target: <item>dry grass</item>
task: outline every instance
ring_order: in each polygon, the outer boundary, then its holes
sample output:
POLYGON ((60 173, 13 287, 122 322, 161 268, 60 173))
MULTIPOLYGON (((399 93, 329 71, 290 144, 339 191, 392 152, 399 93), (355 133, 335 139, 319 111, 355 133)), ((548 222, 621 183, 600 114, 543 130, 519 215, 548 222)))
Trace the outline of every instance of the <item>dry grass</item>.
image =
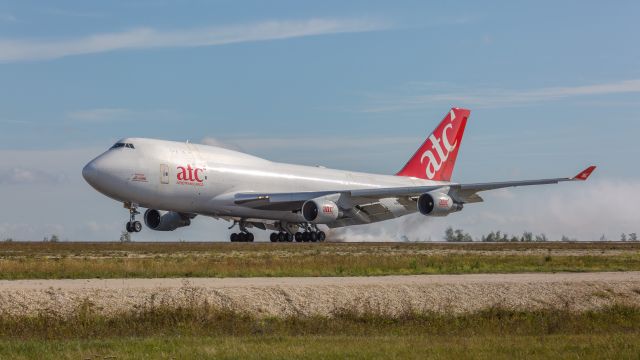
POLYGON ((640 350, 640 312, 637 308, 613 307, 594 312, 576 313, 560 310, 517 312, 497 308, 472 314, 460 315, 406 313, 402 318, 388 318, 375 313, 357 314, 346 311, 331 317, 299 317, 260 319, 237 313, 220 311, 206 307, 182 309, 164 309, 124 314, 107 318, 93 314, 89 308, 82 309, 72 318, 58 318, 46 316, 10 318, 0 317, 0 358, 153 358, 318 358, 440 358, 444 359, 475 358, 635 358, 640 350))
POLYGON ((111 338, 118 337, 165 336, 288 336, 304 335, 324 336, 347 335, 351 336, 406 335, 416 334, 427 335, 471 336, 479 334, 490 335, 528 335, 640 333, 640 308, 617 305, 591 311, 577 312, 561 309, 547 309, 523 311, 495 307, 471 313, 462 314, 416 311, 410 308, 401 314, 392 316, 375 310, 364 312, 358 308, 346 308, 327 316, 308 316, 299 314, 281 317, 258 317, 248 313, 222 309, 208 304, 177 308, 169 306, 157 306, 107 315, 100 314, 89 305, 81 307, 71 316, 59 316, 43 313, 36 315, 12 316, 0 315, 0 338, 33 339, 111 338))
POLYGON ((448 274, 505 272, 612 271, 640 270, 640 243, 584 243, 412 244, 269 244, 183 243, 4 243, 0 245, 0 279, 94 278, 211 277, 294 276, 355 276, 419 274, 448 274))
POLYGON ((445 359, 630 359, 636 359, 640 349, 640 336, 636 332, 592 335, 547 335, 541 336, 477 335, 460 337, 411 335, 345 336, 307 336, 185 337, 181 336, 84 340, 59 340, 53 341, 31 340, 22 341, 16 340, 0 341, 0 358, 15 359, 219 359, 445 359))

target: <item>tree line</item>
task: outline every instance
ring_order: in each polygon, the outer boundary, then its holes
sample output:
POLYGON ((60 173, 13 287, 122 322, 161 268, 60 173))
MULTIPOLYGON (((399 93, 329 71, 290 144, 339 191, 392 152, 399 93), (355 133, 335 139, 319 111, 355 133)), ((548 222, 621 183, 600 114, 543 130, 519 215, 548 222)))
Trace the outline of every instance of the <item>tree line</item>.
MULTIPOLYGON (((490 233, 481 235, 479 241, 484 242, 543 242, 550 241, 544 233, 539 234, 535 234, 531 232, 524 232, 521 236, 514 235, 510 235, 505 232, 497 231, 491 231, 490 233)), ((473 238, 469 233, 465 232, 461 229, 453 229, 452 227, 448 227, 445 231, 444 240, 448 242, 471 242, 475 240, 473 238)), ((628 234, 622 233, 620 237, 620 241, 638 241, 637 233, 633 232, 628 234)), ((578 241, 579 240, 563 235, 560 240, 564 242, 578 241)), ((608 241, 604 235, 599 239, 602 241, 608 241)))

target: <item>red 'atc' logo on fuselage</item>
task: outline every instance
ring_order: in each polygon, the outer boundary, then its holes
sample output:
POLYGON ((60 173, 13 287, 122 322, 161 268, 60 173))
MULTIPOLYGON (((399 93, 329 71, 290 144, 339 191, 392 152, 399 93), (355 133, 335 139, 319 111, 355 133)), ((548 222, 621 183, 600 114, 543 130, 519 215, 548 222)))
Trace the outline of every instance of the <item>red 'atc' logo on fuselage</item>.
POLYGON ((204 168, 192 167, 190 164, 186 166, 177 166, 177 184, 184 185, 203 186, 204 179, 203 176, 204 168))

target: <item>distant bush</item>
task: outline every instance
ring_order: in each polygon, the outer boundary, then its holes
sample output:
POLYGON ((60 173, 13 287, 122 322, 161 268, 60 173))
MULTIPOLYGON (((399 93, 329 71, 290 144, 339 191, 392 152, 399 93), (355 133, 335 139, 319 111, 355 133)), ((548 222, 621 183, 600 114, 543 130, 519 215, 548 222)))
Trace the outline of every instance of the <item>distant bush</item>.
POLYGON ((131 235, 129 232, 125 231, 124 230, 121 234, 120 239, 119 239, 121 243, 127 243, 131 242, 131 235))
POLYGON ((59 238, 56 234, 52 234, 50 238, 45 236, 43 239, 43 242, 52 242, 54 243, 59 242, 59 238))
POLYGON ((458 229, 454 230, 452 227, 448 227, 445 232, 445 241, 450 242, 469 242, 473 241, 473 239, 470 234, 466 233, 464 233, 462 229, 458 229))
POLYGON ((530 232, 525 232, 519 237, 515 235, 511 236, 506 233, 502 233, 501 231, 493 231, 486 235, 482 235, 481 240, 483 242, 545 242, 550 241, 544 233, 536 235, 530 232))

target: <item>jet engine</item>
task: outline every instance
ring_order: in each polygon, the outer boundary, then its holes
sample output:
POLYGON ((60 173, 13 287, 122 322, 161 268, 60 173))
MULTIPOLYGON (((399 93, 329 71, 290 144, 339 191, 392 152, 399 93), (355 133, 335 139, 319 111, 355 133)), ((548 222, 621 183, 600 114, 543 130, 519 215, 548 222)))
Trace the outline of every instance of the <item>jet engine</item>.
POLYGON ((336 203, 330 200, 323 198, 315 198, 317 199, 312 199, 305 202, 302 207, 302 215, 307 222, 318 224, 326 224, 335 221, 340 215, 340 210, 336 203))
POLYGON ((190 219, 188 215, 184 215, 176 212, 151 209, 148 209, 144 214, 144 221, 147 227, 153 230, 160 231, 172 231, 178 228, 190 225, 190 219))
POLYGON ((462 210, 464 204, 456 202, 448 195, 441 193, 423 193, 418 199, 417 206, 420 213, 427 216, 447 216, 448 214, 462 210))

